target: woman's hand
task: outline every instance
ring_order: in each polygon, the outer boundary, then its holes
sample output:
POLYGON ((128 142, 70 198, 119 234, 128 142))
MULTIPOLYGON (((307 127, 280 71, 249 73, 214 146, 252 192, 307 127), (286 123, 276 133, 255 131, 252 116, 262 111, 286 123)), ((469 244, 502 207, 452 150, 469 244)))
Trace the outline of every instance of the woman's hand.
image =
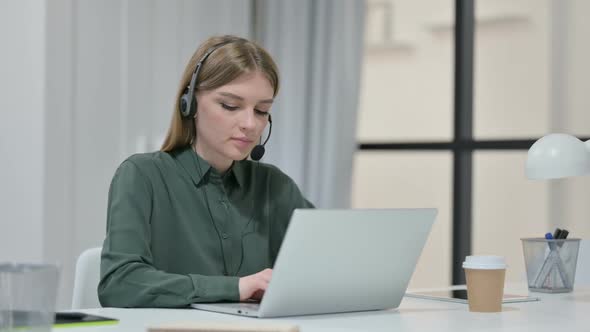
POLYGON ((272 269, 268 268, 262 271, 239 279, 239 285, 240 301, 244 301, 250 299, 257 300, 261 300, 263 295, 267 288, 272 276, 272 269))

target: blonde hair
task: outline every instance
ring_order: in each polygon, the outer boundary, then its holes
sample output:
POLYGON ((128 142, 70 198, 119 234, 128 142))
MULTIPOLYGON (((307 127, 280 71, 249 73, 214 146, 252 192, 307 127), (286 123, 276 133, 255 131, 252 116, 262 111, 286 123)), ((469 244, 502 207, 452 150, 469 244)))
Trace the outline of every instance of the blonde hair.
MULTIPOLYGON (((180 98, 187 88, 198 61, 204 56, 206 52, 217 47, 207 58, 203 63, 198 76, 195 91, 215 89, 229 83, 244 74, 256 71, 260 71, 266 76, 274 90, 273 97, 277 95, 279 88, 279 76, 277 67, 274 61, 267 51, 257 44, 244 38, 228 35, 211 37, 201 44, 191 57, 183 73, 177 92, 170 126, 160 151, 169 152, 192 144, 196 136, 196 131, 193 117, 186 118, 181 115, 179 102, 180 98)), ((196 102, 192 107, 197 107, 196 102)))

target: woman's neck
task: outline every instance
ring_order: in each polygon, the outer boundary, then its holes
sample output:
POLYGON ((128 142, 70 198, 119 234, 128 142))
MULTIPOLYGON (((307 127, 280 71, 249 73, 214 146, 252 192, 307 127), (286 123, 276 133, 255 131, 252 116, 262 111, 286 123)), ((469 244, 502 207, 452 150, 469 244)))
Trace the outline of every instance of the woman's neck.
POLYGON ((202 158, 210 164, 215 170, 221 174, 224 174, 230 168, 234 161, 226 158, 219 154, 209 150, 201 146, 197 141, 192 147, 195 152, 202 158))

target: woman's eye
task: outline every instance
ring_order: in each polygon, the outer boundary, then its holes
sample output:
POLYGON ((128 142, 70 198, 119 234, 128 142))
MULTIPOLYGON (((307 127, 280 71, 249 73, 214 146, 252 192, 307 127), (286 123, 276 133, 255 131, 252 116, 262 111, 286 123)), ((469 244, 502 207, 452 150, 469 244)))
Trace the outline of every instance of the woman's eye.
POLYGON ((257 115, 266 116, 270 113, 269 112, 263 111, 256 109, 255 110, 255 111, 257 115))
POLYGON ((235 106, 231 106, 224 103, 220 103, 223 108, 230 111, 234 111, 238 109, 239 108, 235 106))

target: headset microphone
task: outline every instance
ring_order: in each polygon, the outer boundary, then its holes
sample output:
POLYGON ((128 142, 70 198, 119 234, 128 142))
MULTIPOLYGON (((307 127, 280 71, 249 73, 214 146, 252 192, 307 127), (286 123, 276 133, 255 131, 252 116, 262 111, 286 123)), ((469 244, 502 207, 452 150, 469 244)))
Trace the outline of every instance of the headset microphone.
POLYGON ((272 131, 272 119, 270 113, 268 119, 270 127, 269 128, 269 133, 263 144, 259 144, 255 146, 252 150, 250 155, 251 159, 255 161, 259 161, 263 156, 265 152, 265 146, 269 139, 272 131))
POLYGON ((255 161, 259 161, 263 156, 265 152, 265 148, 264 145, 256 145, 251 152, 251 159, 255 161))

